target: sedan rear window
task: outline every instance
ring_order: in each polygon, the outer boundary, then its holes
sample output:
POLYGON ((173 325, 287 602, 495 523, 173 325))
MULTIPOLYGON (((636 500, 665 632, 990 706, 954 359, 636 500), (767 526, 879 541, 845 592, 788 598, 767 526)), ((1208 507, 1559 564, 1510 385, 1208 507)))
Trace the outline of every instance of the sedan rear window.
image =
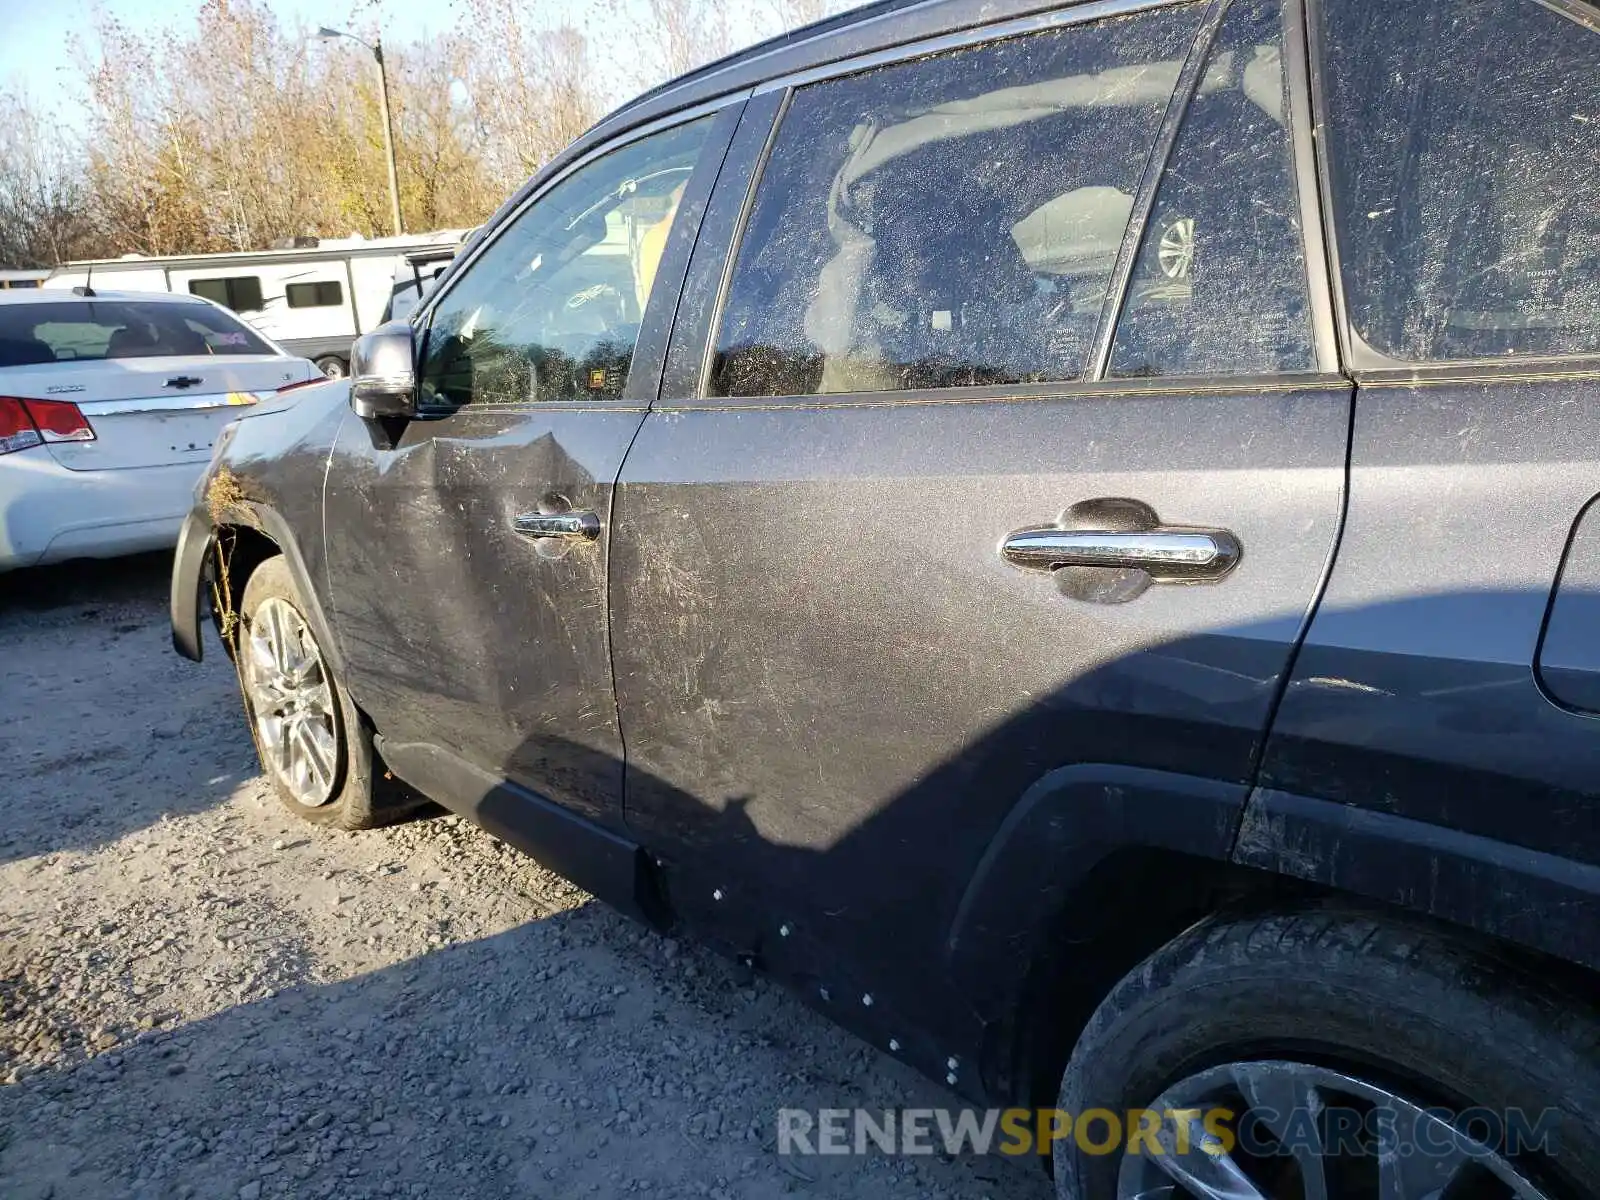
POLYGON ((200 304, 87 299, 74 302, 0 305, 0 366, 31 366, 67 362, 162 356, 272 355, 272 348, 249 328, 226 313, 200 304))

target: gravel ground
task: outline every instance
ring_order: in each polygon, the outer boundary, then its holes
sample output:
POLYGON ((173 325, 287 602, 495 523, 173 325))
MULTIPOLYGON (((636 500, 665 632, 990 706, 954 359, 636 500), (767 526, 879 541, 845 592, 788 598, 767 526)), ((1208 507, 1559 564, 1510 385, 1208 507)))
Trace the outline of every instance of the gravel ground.
POLYGON ((218 651, 199 667, 171 653, 165 615, 167 559, 158 557, 0 578, 0 1079, 0 1197, 262 1197, 489 1196, 938 1197, 1044 1200, 1051 1191, 1033 1164, 991 1159, 781 1158, 774 1152, 778 1108, 943 1106, 950 1094, 843 1033, 766 981, 746 982, 721 959, 633 924, 472 826, 451 816, 358 835, 318 832, 294 821, 260 780, 231 669, 218 651))

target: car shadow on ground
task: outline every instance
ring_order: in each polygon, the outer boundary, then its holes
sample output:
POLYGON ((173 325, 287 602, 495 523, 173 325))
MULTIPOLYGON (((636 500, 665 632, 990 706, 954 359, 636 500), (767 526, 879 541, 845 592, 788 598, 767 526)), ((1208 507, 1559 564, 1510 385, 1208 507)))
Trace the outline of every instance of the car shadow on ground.
POLYGON ((7 730, 0 742, 0 862, 51 852, 94 849, 169 815, 183 815, 220 803, 258 771, 232 667, 220 653, 198 667, 172 654, 167 614, 170 554, 155 554, 105 562, 92 560, 0 576, 0 726, 7 730))
POLYGON ((771 984, 742 977, 735 966, 590 904, 480 940, 457 944, 339 983, 299 986, 186 1023, 144 1032, 115 1049, 0 1090, 0 1112, 11 1139, 0 1138, 0 1192, 18 1197, 465 1196, 691 1195, 756 1200, 779 1196, 1042 1199, 1050 1190, 1038 1163, 990 1157, 781 1157, 775 1153, 777 1108, 952 1106, 952 1096, 847 1036, 771 984))
POLYGON ((42 612, 75 605, 95 609, 129 604, 142 605, 155 599, 165 604, 170 583, 172 552, 164 550, 110 559, 78 559, 54 565, 0 573, 0 630, 19 613, 42 612))

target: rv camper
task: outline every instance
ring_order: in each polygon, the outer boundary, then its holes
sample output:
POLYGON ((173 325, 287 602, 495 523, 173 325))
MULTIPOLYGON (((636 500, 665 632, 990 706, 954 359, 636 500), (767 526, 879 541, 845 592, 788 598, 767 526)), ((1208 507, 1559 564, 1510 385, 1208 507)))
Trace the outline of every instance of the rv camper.
POLYGON ((374 239, 300 240, 307 243, 291 249, 167 257, 125 256, 119 259, 74 261, 56 269, 45 283, 45 287, 187 292, 222 303, 292 353, 311 359, 331 378, 347 373, 352 340, 397 312, 410 310, 460 245, 467 231, 450 230, 429 234, 374 239))

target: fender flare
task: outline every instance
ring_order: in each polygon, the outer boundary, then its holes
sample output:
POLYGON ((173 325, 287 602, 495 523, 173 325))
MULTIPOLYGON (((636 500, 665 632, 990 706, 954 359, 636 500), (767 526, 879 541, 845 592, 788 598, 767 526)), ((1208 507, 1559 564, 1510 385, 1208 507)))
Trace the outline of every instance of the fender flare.
POLYGON ((1046 774, 1025 792, 995 835, 975 870, 952 921, 946 947, 947 971, 952 982, 984 1022, 1002 1021, 1023 993, 1028 974, 1050 940, 1060 935, 1062 917, 1078 889, 1104 861, 1127 849, 1163 850, 1228 863, 1248 794, 1247 784, 1107 763, 1069 765, 1046 774))
MULTIPOLYGON (((180 533, 172 577, 170 605, 173 643, 178 653, 197 662, 202 660, 201 597, 205 585, 204 568, 220 531, 213 525, 205 507, 196 507, 186 519, 180 533)), ((229 510, 227 526, 235 525, 255 530, 272 542, 285 560, 304 605, 306 617, 330 666, 342 680, 346 675, 341 643, 335 638, 313 576, 289 524, 271 507, 248 501, 243 505, 229 510)))
POLYGON ((205 587, 205 567, 217 534, 203 508, 196 508, 187 515, 180 530, 174 558, 170 589, 169 612, 174 650, 182 656, 196 662, 203 661, 203 642, 201 626, 202 598, 205 587))

